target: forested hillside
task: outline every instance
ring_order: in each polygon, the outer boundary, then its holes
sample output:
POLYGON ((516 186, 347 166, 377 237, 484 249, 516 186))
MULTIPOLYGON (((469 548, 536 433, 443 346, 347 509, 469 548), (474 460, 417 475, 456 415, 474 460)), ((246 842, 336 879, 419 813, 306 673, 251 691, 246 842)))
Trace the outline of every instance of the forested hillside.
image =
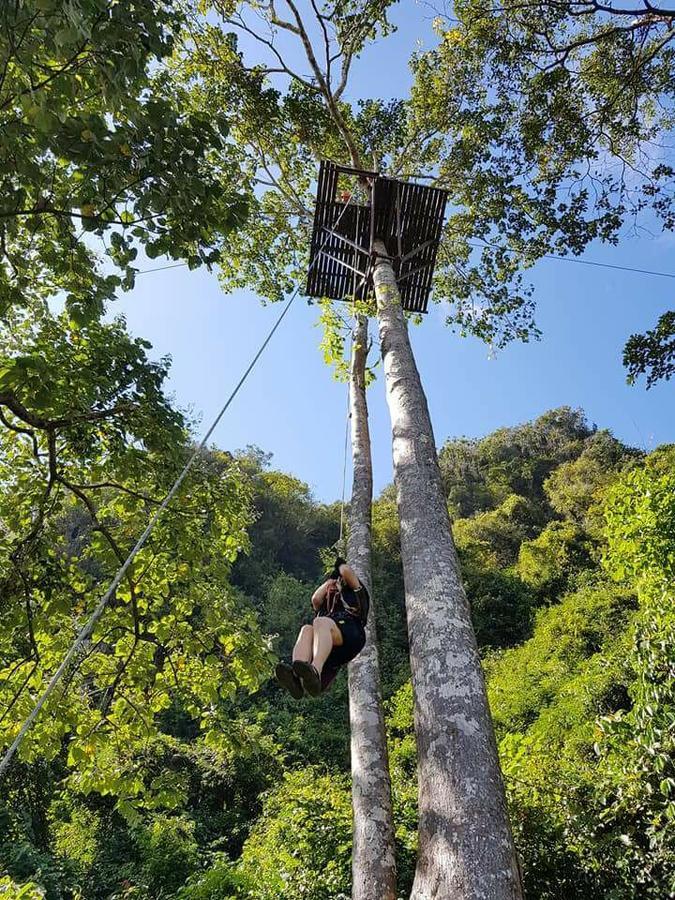
MULTIPOLYGON (((240 454, 206 454, 185 497, 147 552, 148 576, 109 610, 105 627, 32 735, 0 801, 2 896, 62 898, 175 898, 179 900, 335 900, 349 896, 351 825, 346 677, 320 700, 295 703, 269 680, 275 655, 288 655, 314 586, 324 571, 321 554, 337 537, 339 507, 316 503, 306 485, 275 468, 263 451, 251 448, 240 454), (116 682, 124 687, 108 704, 103 686, 116 682), (204 707, 211 722, 198 721, 204 707)), ((675 824, 672 718, 675 622, 672 608, 675 555, 675 447, 662 447, 647 456, 590 425, 581 412, 562 407, 525 424, 501 429, 480 440, 449 439, 440 452, 446 494, 485 668, 528 898, 664 898, 674 890, 675 862, 666 834, 675 824)), ((95 520, 66 489, 43 512, 49 527, 26 547, 19 564, 41 593, 31 617, 36 654, 20 644, 26 600, 17 581, 1 623, 5 723, 11 730, 27 708, 22 662, 51 667, 88 596, 97 590, 112 561, 105 533, 131 527, 147 499, 108 486, 95 520)), ((416 831, 415 749, 395 497, 387 488, 374 504, 374 590, 388 718, 397 836, 400 895, 406 897, 414 870, 416 831)), ((32 443, 4 429, 3 523, 26 521, 21 500, 33 502, 32 443)), ((95 484, 99 452, 114 460, 115 436, 111 431, 71 466, 69 484, 95 484)), ((153 452, 168 466, 165 449, 150 444, 144 454, 123 450, 115 463, 129 485, 136 465, 146 481, 153 452)), ((175 456, 180 460, 183 421, 157 398, 142 426, 149 435, 153 416, 175 416, 175 456)))

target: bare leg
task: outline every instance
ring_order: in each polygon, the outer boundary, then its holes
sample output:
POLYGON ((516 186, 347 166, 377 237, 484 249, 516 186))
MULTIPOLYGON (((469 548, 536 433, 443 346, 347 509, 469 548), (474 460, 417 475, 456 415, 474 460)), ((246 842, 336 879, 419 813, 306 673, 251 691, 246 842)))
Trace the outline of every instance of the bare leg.
POLYGON ((299 660, 311 663, 313 656, 314 632, 312 625, 304 625, 301 629, 294 647, 292 657, 294 661, 299 660))
POLYGON ((331 651, 333 646, 340 646, 343 642, 342 635, 339 629, 333 620, 327 617, 316 618, 313 627, 314 638, 313 647, 313 656, 312 663, 319 674, 321 674, 323 666, 331 651))

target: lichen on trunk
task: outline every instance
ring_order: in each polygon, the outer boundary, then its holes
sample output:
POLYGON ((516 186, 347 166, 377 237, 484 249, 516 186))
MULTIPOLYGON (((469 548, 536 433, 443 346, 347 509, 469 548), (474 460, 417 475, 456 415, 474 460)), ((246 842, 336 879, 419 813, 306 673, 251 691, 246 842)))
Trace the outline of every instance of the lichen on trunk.
POLYGON ((412 351, 393 268, 382 243, 376 243, 375 285, 386 394, 392 425, 394 474, 399 512, 418 755, 419 803, 419 853, 411 900, 446 900, 451 897, 466 900, 520 900, 522 895, 515 851, 506 810, 505 796, 479 656, 452 536, 428 406, 412 351))

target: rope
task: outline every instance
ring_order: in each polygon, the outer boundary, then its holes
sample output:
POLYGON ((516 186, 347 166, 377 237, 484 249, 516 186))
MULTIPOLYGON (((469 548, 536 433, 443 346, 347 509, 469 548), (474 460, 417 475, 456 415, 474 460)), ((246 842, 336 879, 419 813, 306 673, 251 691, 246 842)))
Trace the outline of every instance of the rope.
POLYGON ((343 533, 344 529, 345 513, 347 469, 349 439, 351 414, 350 409, 350 392, 351 364, 352 350, 350 345, 349 370, 349 379, 347 383, 346 415, 345 426, 344 449, 342 483, 341 507, 340 516, 340 525, 338 543, 339 552, 342 553, 343 533))
MULTIPOLYGON (((174 497, 216 428, 260 358, 291 307, 300 290, 299 284, 284 307, 272 328, 198 445, 189 458, 186 464, 126 559, 117 572, 108 588, 86 623, 82 628, 42 694, 24 722, 15 739, 0 762, 0 778, 6 772, 16 751, 38 715, 82 645, 91 635, 96 624, 103 614, 110 599, 138 553, 142 548, 162 515, 174 497)), ((308 266, 308 273, 312 269, 319 257, 328 239, 328 236, 319 248, 308 266)), ((335 221, 335 228, 351 202, 351 197, 335 221)))
MULTIPOLYGON (((345 431, 341 503, 339 536, 337 544, 340 554, 347 555, 343 551, 343 538, 345 519, 345 505, 348 451, 351 413, 350 409, 351 369, 354 334, 352 329, 352 339, 350 343, 348 370, 345 431)), ((354 251, 353 258, 354 263, 353 286, 353 303, 356 304, 356 251, 354 251)), ((358 241, 359 221, 359 208, 356 209, 354 243, 358 241)), ((356 313, 353 321, 356 323, 356 313)))

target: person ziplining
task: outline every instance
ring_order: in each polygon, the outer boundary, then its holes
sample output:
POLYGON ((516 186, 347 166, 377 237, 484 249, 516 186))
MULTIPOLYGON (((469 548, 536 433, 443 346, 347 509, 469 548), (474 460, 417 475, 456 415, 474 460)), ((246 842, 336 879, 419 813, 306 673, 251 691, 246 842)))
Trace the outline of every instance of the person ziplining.
POLYGON ((311 601, 314 617, 312 624, 304 624, 300 629, 292 656, 292 663, 282 661, 277 664, 275 672, 277 681, 295 699, 300 699, 306 694, 312 697, 318 696, 329 688, 341 668, 353 660, 362 650, 366 642, 366 627, 370 602, 368 591, 354 571, 343 558, 338 557, 328 578, 312 595, 311 601))

